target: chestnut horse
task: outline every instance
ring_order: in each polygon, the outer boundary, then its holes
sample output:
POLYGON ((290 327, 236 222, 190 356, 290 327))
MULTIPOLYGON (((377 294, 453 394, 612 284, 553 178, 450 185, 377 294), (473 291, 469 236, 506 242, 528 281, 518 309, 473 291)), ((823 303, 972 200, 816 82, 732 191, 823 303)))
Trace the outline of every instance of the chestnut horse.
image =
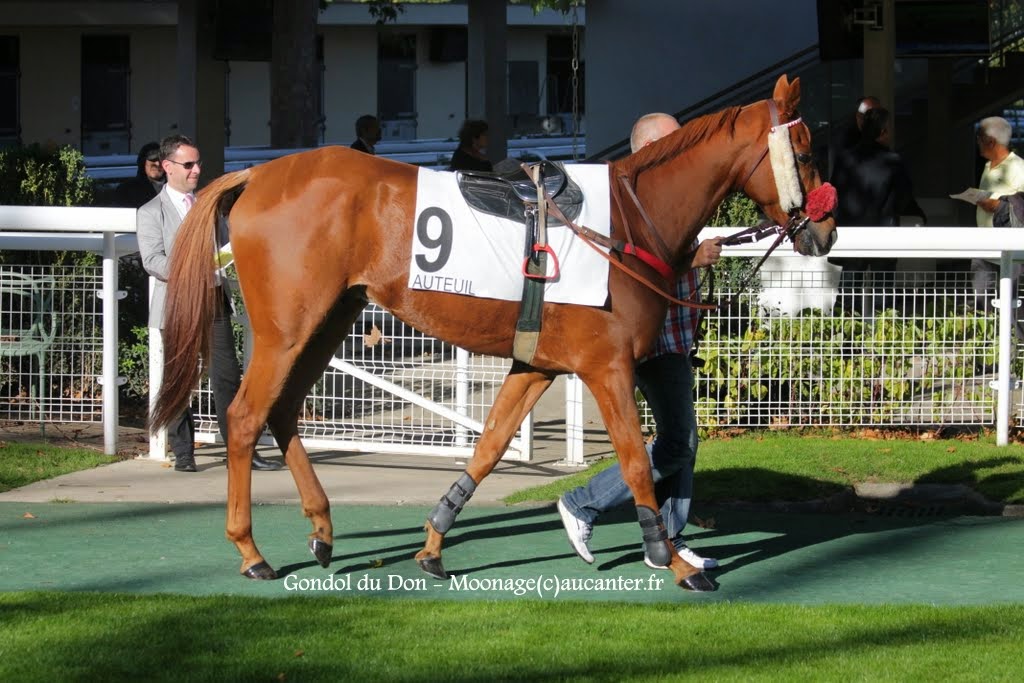
MULTIPOLYGON (((418 168, 335 146, 294 154, 216 179, 205 188, 179 230, 173 250, 164 328, 165 374, 150 426, 158 429, 182 413, 199 378, 198 357, 206 351, 217 300, 211 285, 215 225, 227 215, 239 281, 254 336, 253 355, 236 397, 228 410, 228 493, 226 534, 242 554, 241 573, 256 580, 277 578, 252 539, 250 457, 266 423, 285 455, 313 530, 307 545, 324 568, 331 561, 333 530, 328 501, 298 435, 297 421, 305 396, 370 300, 421 332, 480 354, 511 358, 519 303, 408 288, 418 168)), ((771 99, 695 119, 672 134, 611 165, 613 238, 626 239, 622 216, 634 228, 644 222, 642 205, 657 233, 635 243, 641 250, 660 252, 676 272, 666 279, 631 253, 613 255, 625 266, 668 290, 698 232, 728 193, 743 190, 776 223, 803 226, 793 237, 795 250, 806 255, 824 256, 836 239, 835 221, 827 215, 806 219, 806 195, 822 184, 810 157, 810 133, 796 115, 800 94, 799 79, 779 78, 771 99), (618 177, 626 175, 639 201, 618 201, 618 177), (784 141, 784 155, 768 154, 770 130, 784 141)), ((427 519, 425 545, 416 557, 423 571, 447 579, 441 560, 442 540, 477 485, 492 471, 521 422, 558 374, 577 373, 595 397, 635 502, 649 557, 673 570, 678 584, 699 590, 711 589, 710 581, 676 554, 661 523, 634 395, 634 362, 650 348, 666 317, 666 298, 615 267, 608 275, 608 298, 604 307, 544 304, 543 329, 531 364, 514 361, 490 411, 470 463, 427 519)))

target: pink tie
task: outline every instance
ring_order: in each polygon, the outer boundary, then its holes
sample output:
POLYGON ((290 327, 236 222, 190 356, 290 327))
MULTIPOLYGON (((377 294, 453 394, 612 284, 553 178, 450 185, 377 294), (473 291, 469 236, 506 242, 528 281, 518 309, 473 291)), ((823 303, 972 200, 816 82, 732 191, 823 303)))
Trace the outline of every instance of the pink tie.
POLYGON ((195 200, 194 194, 188 193, 184 195, 184 202, 186 210, 186 214, 190 210, 195 200))

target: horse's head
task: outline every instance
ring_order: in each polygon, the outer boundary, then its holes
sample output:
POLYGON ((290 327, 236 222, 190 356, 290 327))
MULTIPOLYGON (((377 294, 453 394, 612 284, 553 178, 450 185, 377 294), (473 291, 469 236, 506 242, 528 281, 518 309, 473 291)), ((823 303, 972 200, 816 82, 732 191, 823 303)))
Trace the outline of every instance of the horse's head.
POLYGON ((762 132, 756 139, 768 138, 765 143, 752 146, 750 157, 738 180, 742 183, 739 188, 755 201, 772 220, 796 231, 791 235, 795 250, 804 255, 821 256, 828 253, 837 238, 836 225, 831 213, 835 204, 835 195, 830 185, 823 185, 813 160, 810 132, 797 113, 800 96, 799 77, 790 82, 784 74, 777 81, 772 99, 751 106, 746 110, 755 115, 738 125, 758 125, 762 132))

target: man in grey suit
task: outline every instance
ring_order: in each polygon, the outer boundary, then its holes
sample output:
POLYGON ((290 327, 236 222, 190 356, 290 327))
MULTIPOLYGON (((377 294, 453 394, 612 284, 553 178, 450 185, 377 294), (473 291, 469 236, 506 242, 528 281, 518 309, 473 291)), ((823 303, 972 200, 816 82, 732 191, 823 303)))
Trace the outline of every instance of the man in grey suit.
MULTIPOLYGON (((173 135, 164 139, 160 146, 160 162, 166 174, 167 182, 157 196, 139 208, 137 215, 137 236, 144 269, 157 280, 151 301, 149 327, 162 329, 167 282, 170 272, 169 260, 175 236, 186 214, 196 199, 194 195, 201 172, 201 161, 198 149, 189 138, 182 135, 173 135)), ((240 384, 241 370, 235 350, 228 297, 225 291, 222 296, 223 305, 214 320, 209 371, 220 432, 226 444, 227 440, 226 409, 233 400, 240 384)), ((175 471, 195 472, 194 445, 194 422, 191 408, 168 428, 168 439, 175 458, 175 471)), ((279 470, 283 465, 254 454, 252 465, 253 470, 279 470)))

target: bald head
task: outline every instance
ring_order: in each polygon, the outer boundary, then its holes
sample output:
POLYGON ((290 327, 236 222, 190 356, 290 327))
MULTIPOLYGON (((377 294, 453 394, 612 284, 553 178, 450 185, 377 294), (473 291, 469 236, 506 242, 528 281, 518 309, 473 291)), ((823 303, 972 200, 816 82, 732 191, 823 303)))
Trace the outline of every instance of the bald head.
POLYGON ((863 129, 864 115, 870 110, 881 107, 881 102, 877 97, 871 96, 864 96, 858 103, 858 107, 855 114, 855 118, 858 129, 863 129))
POLYGON ((647 145, 671 133, 680 128, 678 121, 673 116, 662 113, 652 113, 644 116, 637 120, 633 127, 630 139, 631 151, 635 152, 647 145))

